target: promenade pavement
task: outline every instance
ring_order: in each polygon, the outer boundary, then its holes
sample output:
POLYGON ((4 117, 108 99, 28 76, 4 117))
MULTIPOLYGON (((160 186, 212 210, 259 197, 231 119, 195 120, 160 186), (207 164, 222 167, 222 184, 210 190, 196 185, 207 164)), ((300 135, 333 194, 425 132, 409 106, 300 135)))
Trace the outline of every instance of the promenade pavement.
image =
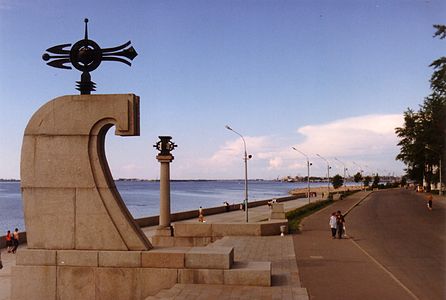
POLYGON ((310 299, 359 299, 363 300, 372 299, 416 299, 413 294, 392 275, 362 249, 353 239, 348 237, 349 228, 348 213, 353 207, 368 196, 370 192, 359 192, 343 200, 338 201, 324 209, 306 218, 301 225, 301 233, 294 236, 294 242, 296 255, 302 286, 308 289, 310 299), (339 209, 343 214, 347 213, 346 220, 346 227, 347 237, 343 239, 332 239, 328 223, 329 215, 339 209))
MULTIPOLYGON (((235 260, 244 262, 253 261, 272 261, 272 287, 232 286, 210 285, 197 285, 177 284, 172 289, 163 291, 158 295, 147 299, 275 299, 308 299, 306 290, 301 287, 299 277, 294 250, 292 235, 283 237, 277 236, 255 237, 226 237, 210 245, 230 246, 234 247, 235 260)), ((11 267, 15 265, 15 255, 6 253, 6 249, 2 249, 1 254, 4 267, 0 272, 0 300, 10 300, 11 278, 11 267)), ((245 222, 245 212, 240 210, 213 215, 205 216, 206 222, 245 222)), ((267 220, 270 214, 270 208, 266 205, 248 209, 250 223, 267 220)), ((308 198, 283 202, 286 212, 308 204, 308 198)), ((153 236, 156 226, 141 228, 150 240, 153 236)), ((197 218, 179 222, 198 222, 197 218)), ((310 198, 312 202, 320 200, 320 198, 310 198)), ((26 247, 25 244, 19 247, 26 247)))

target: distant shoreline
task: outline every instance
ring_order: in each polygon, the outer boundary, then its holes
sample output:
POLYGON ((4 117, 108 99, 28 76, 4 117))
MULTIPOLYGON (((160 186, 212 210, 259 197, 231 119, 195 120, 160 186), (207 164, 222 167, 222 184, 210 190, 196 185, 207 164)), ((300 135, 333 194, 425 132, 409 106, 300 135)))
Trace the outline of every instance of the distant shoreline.
MULTIPOLYGON (((244 181, 244 179, 172 179, 169 181, 174 182, 205 182, 226 181, 244 181)), ((119 179, 114 179, 115 182, 159 182, 159 179, 150 179, 128 178, 117 178, 119 179)), ((274 179, 249 179, 247 180, 251 182, 256 181, 256 182, 267 181, 276 182, 274 181, 281 182, 287 182, 274 179)), ((20 182, 20 179, 0 179, 0 182, 20 182)), ((325 182, 323 181, 311 181, 312 183, 317 182, 325 182)), ((289 181, 289 183, 294 183, 290 181, 289 181)), ((294 181, 297 182, 301 182, 299 181, 294 181)), ((305 181, 300 181, 303 182, 305 181)))

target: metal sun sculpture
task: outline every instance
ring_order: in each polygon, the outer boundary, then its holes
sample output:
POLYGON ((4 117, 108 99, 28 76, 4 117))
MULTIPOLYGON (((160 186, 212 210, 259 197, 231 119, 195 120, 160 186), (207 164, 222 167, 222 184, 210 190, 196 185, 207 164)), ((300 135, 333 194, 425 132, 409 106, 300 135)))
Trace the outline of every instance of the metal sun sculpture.
POLYGON ((55 46, 47 49, 46 51, 54 55, 46 53, 42 56, 43 60, 48 61, 47 65, 58 68, 65 69, 73 69, 66 64, 71 63, 73 67, 82 72, 81 80, 76 82, 77 84, 77 90, 79 90, 81 94, 89 94, 93 91, 95 91, 96 84, 91 81, 91 77, 89 73, 94 70, 100 65, 102 61, 115 61, 124 63, 131 67, 131 61, 138 55, 134 48, 130 46, 131 41, 117 47, 101 49, 99 45, 92 40, 88 39, 88 26, 87 28, 88 19, 85 19, 85 37, 77 42, 68 50, 63 48, 72 46, 69 44, 64 44, 55 46))
POLYGON ((154 145, 152 146, 155 147, 160 152, 159 154, 160 156, 171 155, 171 153, 170 152, 174 150, 177 146, 174 142, 171 141, 172 136, 159 136, 160 140, 154 145))

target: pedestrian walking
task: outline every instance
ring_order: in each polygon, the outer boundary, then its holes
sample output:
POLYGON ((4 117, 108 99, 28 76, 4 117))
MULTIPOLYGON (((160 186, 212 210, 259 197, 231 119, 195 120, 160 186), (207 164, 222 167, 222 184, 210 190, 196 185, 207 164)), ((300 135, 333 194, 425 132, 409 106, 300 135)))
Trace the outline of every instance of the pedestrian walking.
POLYGON ((334 240, 336 237, 337 225, 337 221, 336 212, 333 212, 329 219, 329 225, 331 229, 332 237, 334 240))
POLYGON ((224 201, 224 204, 226 212, 229 212, 230 208, 230 206, 228 202, 226 201, 224 201))
POLYGON ((427 206, 428 210, 431 211, 432 211, 433 202, 433 198, 432 194, 430 194, 426 196, 427 206))
POLYGON ((200 222, 204 222, 203 208, 200 206, 199 209, 199 216, 198 221, 200 222))
POLYGON ((12 253, 15 253, 19 245, 19 232, 18 228, 15 228, 15 231, 13 233, 13 244, 12 253))
POLYGON ((10 230, 8 230, 6 236, 6 240, 7 252, 10 253, 11 253, 11 251, 13 247, 12 238, 13 240, 12 234, 10 230))
POLYGON ((338 209, 336 217, 337 219, 337 230, 338 238, 341 239, 343 239, 342 238, 344 231, 345 220, 343 215, 342 214, 338 209))

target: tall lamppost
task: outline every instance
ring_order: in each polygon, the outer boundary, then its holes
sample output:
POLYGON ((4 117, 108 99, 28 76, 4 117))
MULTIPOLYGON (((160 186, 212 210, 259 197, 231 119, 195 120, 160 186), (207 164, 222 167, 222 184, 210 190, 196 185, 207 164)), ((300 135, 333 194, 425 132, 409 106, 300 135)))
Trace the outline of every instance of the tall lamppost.
POLYGON ((319 157, 327 162, 327 168, 328 184, 328 194, 330 190, 330 168, 331 168, 329 164, 329 161, 325 158, 318 154, 315 154, 319 157))
POLYGON ((441 154, 427 146, 425 148, 433 152, 438 155, 439 155, 439 179, 440 183, 439 194, 441 197, 442 193, 442 162, 442 158, 441 154))
POLYGON ((248 182, 247 163, 248 159, 249 159, 253 156, 251 155, 247 155, 246 144, 244 137, 239 133, 231 128, 230 126, 226 125, 225 128, 233 132, 241 137, 244 145, 244 157, 245 177, 245 197, 244 202, 245 214, 246 222, 248 222, 248 182))
MULTIPOLYGON (((362 179, 363 179, 363 170, 361 166, 355 162, 353 160, 353 164, 354 164, 359 167, 360 174, 362 179)), ((363 187, 362 185, 363 185, 361 182, 361 190, 363 187)))
POLYGON ((344 186, 344 190, 346 186, 346 173, 347 169, 345 164, 341 161, 335 157, 334 159, 341 163, 343 166, 343 174, 344 186))
POLYGON ((292 149, 300 153, 306 157, 307 163, 307 182, 308 190, 307 194, 308 199, 308 203, 310 203, 310 164, 308 156, 304 153, 300 151, 294 147, 292 147, 292 149))

